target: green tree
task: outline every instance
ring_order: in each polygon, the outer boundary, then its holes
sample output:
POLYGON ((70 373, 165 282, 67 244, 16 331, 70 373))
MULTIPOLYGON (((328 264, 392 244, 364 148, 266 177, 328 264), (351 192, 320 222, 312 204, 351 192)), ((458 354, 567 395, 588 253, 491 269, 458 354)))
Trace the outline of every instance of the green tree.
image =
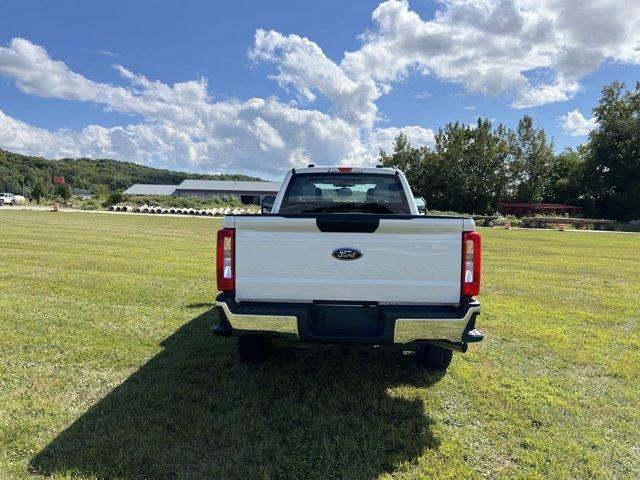
POLYGON ((494 129, 491 120, 478 118, 474 126, 456 123, 447 125, 436 134, 435 154, 441 158, 438 166, 441 173, 441 202, 448 204, 448 209, 462 212, 481 213, 489 213, 496 210, 499 202, 503 200, 507 193, 508 181, 505 168, 509 155, 509 131, 501 125, 494 129))
POLYGON ((65 183, 61 184, 59 184, 55 189, 55 195, 65 202, 69 200, 71 197, 71 192, 69 186, 65 183))
POLYGON ((412 147, 407 137, 402 132, 395 138, 393 151, 389 156, 384 150, 380 149, 380 160, 383 166, 397 168, 403 171, 408 181, 412 188, 414 195, 425 197, 430 208, 438 208, 439 204, 436 199, 438 196, 438 177, 433 161, 433 153, 428 147, 416 148, 412 147))
POLYGON ((389 156, 382 150, 380 156, 384 165, 397 167, 404 171, 415 193, 425 197, 430 208, 438 210, 451 210, 463 212, 485 213, 494 211, 507 194, 508 180, 506 173, 506 166, 509 155, 509 131, 500 124, 495 130, 489 120, 479 118, 474 126, 457 123, 448 123, 435 134, 435 150, 427 147, 412 148, 405 135, 400 134, 396 139, 393 153, 389 156))
POLYGON ((412 147, 406 136, 401 131, 394 140, 394 149, 391 155, 387 155, 385 151, 380 148, 380 161, 384 166, 398 168, 403 171, 413 189, 413 193, 420 196, 424 194, 423 183, 423 164, 422 160, 423 152, 419 149, 412 147))
POLYGON ((109 194, 109 189, 106 185, 102 184, 97 184, 92 190, 92 192, 95 198, 106 198, 109 194))
POLYGON ((35 201, 39 204, 42 199, 46 198, 47 193, 43 183, 39 180, 36 180, 30 194, 30 198, 35 201))
MULTIPOLYGON (((48 160, 40 157, 28 156, 10 152, 0 149, 0 191, 7 191, 21 194, 23 179, 27 192, 31 191, 37 180, 42 181, 45 192, 47 196, 52 193, 51 180, 55 175, 63 175, 67 182, 79 188, 85 188, 95 192, 95 188, 101 185, 112 191, 128 188, 135 183, 168 184, 178 184, 186 179, 237 180, 260 180, 243 175, 219 175, 197 174, 157 169, 132 163, 106 159, 72 159, 48 160)), ((108 195, 108 191, 103 191, 103 198, 108 195)))
POLYGON ((393 166, 402 170, 407 177, 419 174, 420 166, 420 153, 418 149, 412 148, 408 139, 404 133, 400 132, 394 140, 393 153, 390 157, 381 148, 380 153, 381 163, 386 166, 393 166))
POLYGON ((553 149, 553 142, 548 140, 545 131, 541 128, 535 128, 531 116, 525 115, 518 123, 517 129, 511 140, 512 158, 510 168, 511 188, 515 201, 541 203, 547 194, 548 179, 555 156, 553 149))
POLYGON ((592 215, 623 220, 640 219, 640 82, 636 83, 635 90, 626 91, 624 83, 614 82, 603 88, 601 99, 593 111, 598 127, 590 133, 586 149, 583 182, 582 187, 592 215))
POLYGON ((558 155, 554 157, 547 179, 545 190, 546 194, 544 200, 553 203, 578 204, 582 203, 582 195, 581 184, 583 180, 584 170, 584 161, 583 148, 574 149, 568 148, 558 155))

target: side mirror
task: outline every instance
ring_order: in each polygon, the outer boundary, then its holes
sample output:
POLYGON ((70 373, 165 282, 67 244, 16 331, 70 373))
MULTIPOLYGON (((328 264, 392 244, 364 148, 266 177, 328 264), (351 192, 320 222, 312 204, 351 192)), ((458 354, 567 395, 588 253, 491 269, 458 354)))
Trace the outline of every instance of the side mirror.
POLYGON ((272 195, 269 195, 264 197, 261 202, 261 212, 262 214, 266 214, 271 213, 276 197, 272 195))
POLYGON ((414 200, 416 204, 419 214, 424 215, 428 214, 427 213, 427 207, 426 200, 422 197, 414 197, 414 200))

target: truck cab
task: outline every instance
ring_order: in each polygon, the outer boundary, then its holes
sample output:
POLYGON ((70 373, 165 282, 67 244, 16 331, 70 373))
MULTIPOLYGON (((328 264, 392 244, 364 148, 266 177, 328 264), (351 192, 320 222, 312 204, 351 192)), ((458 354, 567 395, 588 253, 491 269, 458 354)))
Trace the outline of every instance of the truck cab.
POLYGON ((472 218, 421 215, 404 173, 396 169, 367 167, 309 167, 294 169, 288 172, 268 214, 226 216, 218 233, 217 256, 217 280, 220 293, 215 301, 220 317, 213 333, 223 336, 237 336, 241 360, 254 363, 266 361, 274 338, 292 345, 354 347, 414 351, 417 364, 434 369, 445 369, 451 361, 453 351, 466 352, 469 343, 481 341, 484 334, 474 327, 481 308, 478 301, 481 267, 481 240, 472 218))

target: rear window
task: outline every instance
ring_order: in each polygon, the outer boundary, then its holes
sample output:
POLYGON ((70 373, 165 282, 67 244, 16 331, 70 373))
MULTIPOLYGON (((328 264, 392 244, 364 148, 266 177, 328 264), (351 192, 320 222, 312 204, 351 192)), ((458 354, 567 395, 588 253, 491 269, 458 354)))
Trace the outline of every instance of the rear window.
POLYGON ((280 208, 280 213, 364 213, 387 214, 411 214, 409 207, 401 182, 397 175, 350 173, 310 173, 306 174, 296 174, 291 177, 280 208))

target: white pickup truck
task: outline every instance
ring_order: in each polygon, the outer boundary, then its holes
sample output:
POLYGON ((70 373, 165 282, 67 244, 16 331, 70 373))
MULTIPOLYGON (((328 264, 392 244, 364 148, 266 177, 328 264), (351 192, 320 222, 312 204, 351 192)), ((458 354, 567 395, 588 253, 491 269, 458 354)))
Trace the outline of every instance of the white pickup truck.
POLYGON ((483 333, 474 327, 481 306, 475 297, 480 291, 481 243, 472 218, 421 215, 404 174, 392 168, 310 167, 296 168, 288 172, 277 196, 263 199, 263 215, 227 215, 217 236, 217 286, 221 292, 216 299, 219 321, 213 332, 220 336, 237 335, 240 357, 245 362, 258 363, 268 359, 273 339, 285 339, 304 346, 337 345, 340 352, 361 351, 364 347, 414 352, 417 364, 432 369, 446 369, 450 363, 453 351, 466 351, 468 344, 483 340, 483 333))
POLYGON ((2 192, 4 193, 0 193, 0 206, 5 205, 15 205, 19 202, 18 201, 15 195, 11 193, 6 193, 2 192))

